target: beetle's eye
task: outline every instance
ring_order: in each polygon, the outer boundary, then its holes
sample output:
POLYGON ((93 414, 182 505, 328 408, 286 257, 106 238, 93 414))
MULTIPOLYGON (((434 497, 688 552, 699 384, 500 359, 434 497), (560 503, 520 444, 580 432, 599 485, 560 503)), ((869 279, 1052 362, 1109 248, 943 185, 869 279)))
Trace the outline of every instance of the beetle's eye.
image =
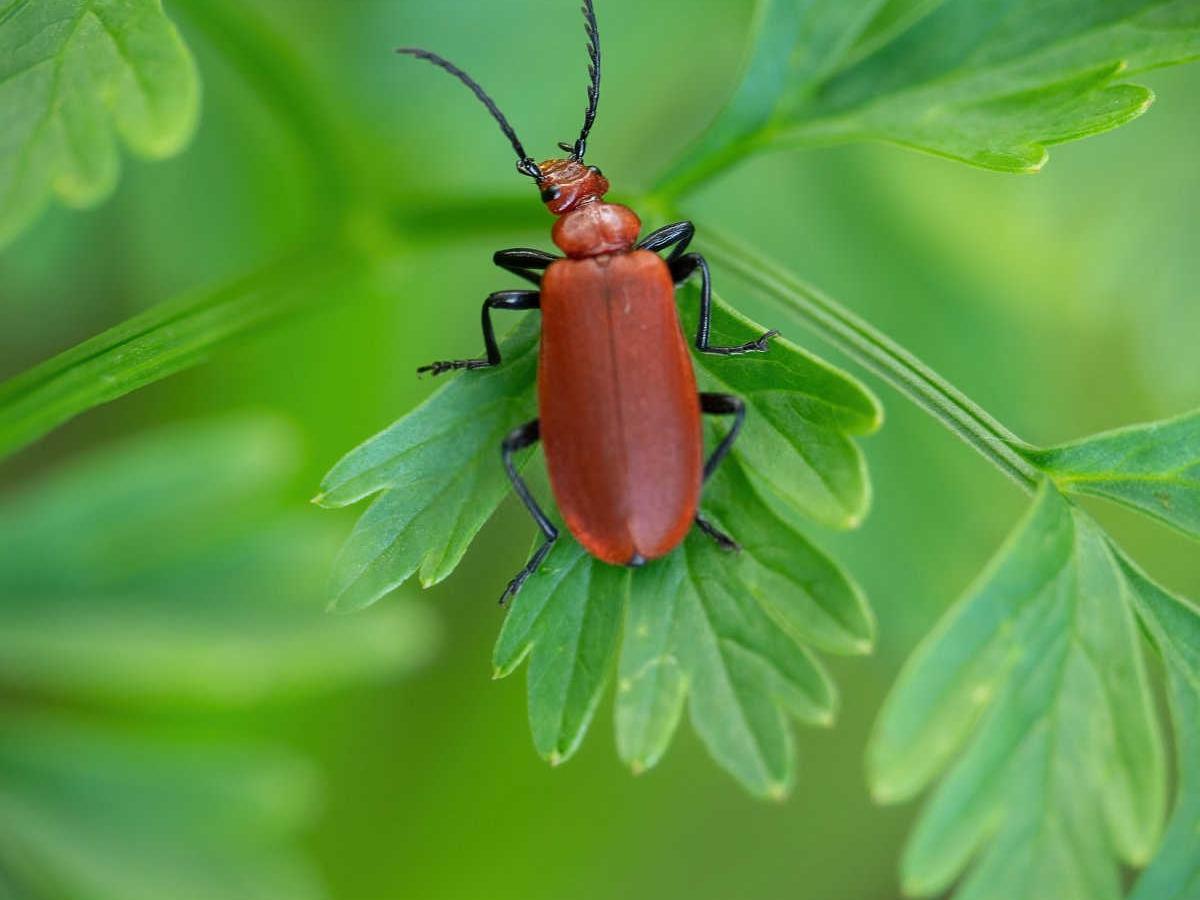
POLYGON ((590 172, 597 176, 602 177, 602 172, 600 168, 594 165, 588 167, 590 172))
POLYGON ((561 188, 554 186, 544 189, 541 193, 541 198, 543 202, 547 203, 551 202, 559 197, 561 193, 561 188))

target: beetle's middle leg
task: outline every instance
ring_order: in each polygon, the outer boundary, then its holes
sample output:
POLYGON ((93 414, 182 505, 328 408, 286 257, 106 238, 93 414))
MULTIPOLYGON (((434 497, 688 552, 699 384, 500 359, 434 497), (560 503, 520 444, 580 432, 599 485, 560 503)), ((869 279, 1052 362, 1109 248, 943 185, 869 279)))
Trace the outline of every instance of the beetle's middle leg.
POLYGON ((756 340, 733 346, 717 347, 710 346, 711 298, 711 276, 707 262, 701 254, 685 252, 696 233, 692 222, 684 221, 665 226, 647 236, 638 244, 638 248, 657 252, 672 248, 666 260, 676 285, 685 281, 698 270, 701 274, 701 309, 695 345, 700 352, 719 355, 737 355, 752 352, 764 352, 769 349, 769 340, 779 334, 779 330, 770 330, 756 340))
POLYGON ((546 539, 533 555, 526 565, 509 583, 500 599, 500 605, 505 606, 519 591, 525 582, 541 565, 559 535, 557 528, 550 521, 530 492, 524 480, 517 471, 512 456, 518 451, 533 445, 540 439, 540 420, 536 419, 512 431, 502 442, 502 456, 508 476, 516 492, 546 539))
MULTIPOLYGON (((705 482, 711 477, 729 452, 740 433, 745 420, 746 412, 745 402, 736 395, 716 393, 700 393, 701 413, 713 415, 733 415, 734 419, 732 426, 705 463, 703 474, 705 482)), ((696 520, 697 526, 723 549, 729 551, 740 551, 740 547, 734 539, 720 530, 701 515, 697 513, 696 520)))
POLYGON ((417 369, 418 373, 429 372, 436 376, 452 370, 486 368, 496 366, 502 361, 490 315, 492 310, 505 310, 516 311, 540 308, 540 292, 528 290, 512 290, 493 293, 484 302, 481 315, 482 329, 485 345, 486 356, 482 358, 435 362, 417 369))
POLYGON ((776 329, 768 330, 756 340, 733 346, 711 346, 709 342, 710 338, 712 295, 711 275, 706 259, 698 253, 686 253, 668 262, 675 283, 679 285, 699 270, 701 276, 700 316, 694 345, 700 352, 725 356, 767 351, 771 339, 781 333, 776 329))

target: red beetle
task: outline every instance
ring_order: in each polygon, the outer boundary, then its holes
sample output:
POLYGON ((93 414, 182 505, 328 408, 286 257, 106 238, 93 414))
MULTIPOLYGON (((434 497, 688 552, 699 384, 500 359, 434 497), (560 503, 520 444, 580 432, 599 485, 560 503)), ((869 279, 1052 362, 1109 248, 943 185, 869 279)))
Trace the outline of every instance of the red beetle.
POLYGON ((701 486, 728 453, 745 419, 743 400, 728 394, 698 393, 689 351, 676 311, 674 287, 699 271, 701 278, 701 311, 695 346, 703 353, 730 355, 767 350, 774 330, 747 344, 719 348, 709 345, 711 278, 703 256, 686 252, 695 230, 689 221, 666 226, 638 241, 641 221, 629 207, 603 202, 610 185, 598 168, 584 164, 586 144, 597 110, 600 81, 599 35, 592 0, 583 0, 591 70, 584 126, 574 145, 559 144, 570 156, 537 164, 529 156, 505 116, 477 82, 452 63, 429 51, 406 47, 396 51, 430 61, 463 82, 490 111, 518 154, 518 172, 536 179, 545 207, 557 217, 551 236, 566 258, 531 249, 501 250, 494 255, 495 264, 539 286, 539 290, 500 291, 486 298, 481 312, 486 358, 436 362, 418 371, 434 373, 496 366, 502 362, 489 314, 493 310, 542 310, 538 380, 539 418, 517 428, 502 442, 503 461, 512 484, 546 539, 506 589, 500 601, 505 604, 544 560, 559 533, 534 499, 513 464, 513 454, 542 440, 553 493, 570 532, 590 554, 609 564, 639 566, 678 547, 694 523, 726 549, 737 550, 737 544, 698 514, 701 486), (732 427, 705 463, 700 413, 735 416, 732 427), (665 260, 657 253, 672 248, 665 260))

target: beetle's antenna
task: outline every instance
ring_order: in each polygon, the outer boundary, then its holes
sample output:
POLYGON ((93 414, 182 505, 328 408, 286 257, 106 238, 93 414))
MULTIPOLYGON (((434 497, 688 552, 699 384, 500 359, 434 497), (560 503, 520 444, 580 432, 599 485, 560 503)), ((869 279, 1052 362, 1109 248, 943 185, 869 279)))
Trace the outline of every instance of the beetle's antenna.
POLYGON ((522 174, 538 179, 542 178, 542 172, 526 151, 510 123, 492 99, 474 79, 461 69, 446 59, 433 52, 418 48, 397 48, 396 53, 412 56, 427 61, 449 73, 468 87, 488 110, 512 145, 518 157, 517 169, 522 174))
POLYGON ((601 67, 601 55, 598 25, 592 0, 583 0, 582 12, 585 19, 585 30, 588 38, 589 74, 588 103, 581 133, 573 148, 572 158, 581 162, 586 152, 587 139, 596 117, 600 93, 601 67))

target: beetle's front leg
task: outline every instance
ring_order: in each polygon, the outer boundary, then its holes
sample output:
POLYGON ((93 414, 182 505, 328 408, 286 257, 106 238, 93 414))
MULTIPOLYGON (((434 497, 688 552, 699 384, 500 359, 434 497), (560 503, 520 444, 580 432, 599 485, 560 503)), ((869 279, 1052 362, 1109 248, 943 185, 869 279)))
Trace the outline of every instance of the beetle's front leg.
POLYGON ((543 251, 525 248, 515 248, 496 252, 493 257, 494 264, 536 285, 540 285, 541 277, 540 273, 560 258, 543 251))
POLYGON ((756 340, 733 346, 715 347, 709 344, 710 335, 712 298, 711 275, 706 260, 699 253, 688 253, 667 261, 676 284, 680 284, 697 271, 701 272, 701 288, 700 315, 695 344, 700 352, 718 355, 737 355, 753 352, 764 352, 768 350, 770 340, 781 332, 774 329, 766 332, 756 340))
POLYGON ((490 315, 491 310, 509 310, 516 311, 540 308, 540 296, 538 291, 519 290, 493 293, 484 301, 481 317, 486 356, 482 358, 448 361, 438 361, 419 368, 418 373, 429 372, 436 376, 449 371, 464 369, 477 369, 495 366, 501 362, 501 355, 495 337, 490 315))

